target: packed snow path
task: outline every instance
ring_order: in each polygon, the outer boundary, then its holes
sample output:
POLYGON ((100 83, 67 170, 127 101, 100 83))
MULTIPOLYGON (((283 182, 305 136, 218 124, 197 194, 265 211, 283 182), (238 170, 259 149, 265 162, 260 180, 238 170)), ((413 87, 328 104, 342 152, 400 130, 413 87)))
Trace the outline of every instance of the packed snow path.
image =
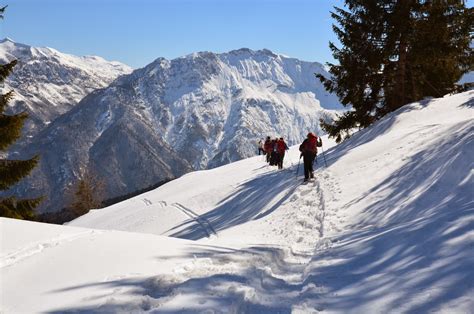
POLYGON ((2 285, 0 310, 7 312, 88 312, 227 312, 276 313, 302 312, 353 313, 424 313, 428 312, 469 313, 474 307, 474 249, 473 165, 474 91, 461 94, 408 105, 338 146, 329 149, 328 141, 324 140, 328 167, 323 167, 320 158, 315 181, 301 185, 302 177, 295 178, 299 152, 294 147, 288 154, 283 172, 267 166, 259 156, 207 171, 190 173, 157 189, 105 209, 95 210, 64 227, 2 219, 0 227, 10 241, 2 243, 0 262, 2 285))

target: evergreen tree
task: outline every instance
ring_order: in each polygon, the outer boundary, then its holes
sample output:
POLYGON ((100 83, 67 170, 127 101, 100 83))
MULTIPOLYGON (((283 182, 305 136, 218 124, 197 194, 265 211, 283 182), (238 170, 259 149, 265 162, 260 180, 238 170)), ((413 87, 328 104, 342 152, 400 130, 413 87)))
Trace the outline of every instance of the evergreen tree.
POLYGON ((345 0, 345 9, 335 7, 332 16, 338 24, 332 26, 343 48, 330 43, 330 48, 339 64, 329 64, 332 79, 328 79, 320 75, 316 75, 329 91, 336 93, 344 106, 350 106, 352 110, 342 115, 332 124, 321 121, 322 128, 339 141, 348 136, 350 129, 366 127, 384 115, 395 110, 409 102, 415 101, 427 96, 441 96, 454 90, 455 84, 464 73, 472 69, 473 59, 469 44, 472 39, 473 17, 474 13, 472 9, 468 9, 462 1, 444 1, 386 0, 377 1, 367 0, 345 0))
POLYGON ((411 43, 408 60, 410 76, 407 77, 411 102, 426 96, 440 97, 453 91, 454 84, 467 72, 473 70, 474 58, 470 44, 473 39, 472 35, 474 22, 474 8, 468 8, 460 1, 424 1, 414 13, 416 20, 413 31, 414 35, 411 43))
POLYGON ((345 133, 347 138, 350 129, 357 127, 366 127, 372 123, 378 107, 382 99, 383 77, 382 72, 384 63, 387 58, 383 49, 385 45, 386 11, 387 1, 346 1, 348 11, 336 7, 332 15, 338 25, 333 25, 333 29, 342 45, 339 49, 334 43, 330 42, 330 48, 335 59, 339 61, 339 64, 329 64, 332 80, 327 79, 321 75, 317 75, 328 91, 336 93, 344 106, 351 106, 353 110, 340 116, 334 125, 321 121, 322 128, 331 136, 335 137, 339 142, 343 138, 342 134, 345 133))
MULTIPOLYGON (((20 137, 22 128, 25 120, 28 116, 25 112, 14 115, 6 115, 5 111, 9 102, 13 96, 13 91, 10 91, 5 94, 0 95, 0 191, 5 191, 18 182, 24 177, 28 175, 38 162, 38 155, 28 160, 9 160, 1 156, 6 156, 6 149, 20 137)), ((34 209, 39 203, 41 199, 24 199, 18 200, 14 197, 0 197, 0 216, 21 219, 31 219, 35 218, 34 209)), ((7 77, 12 71, 17 62, 15 60, 7 64, 0 66, 0 85, 4 82, 7 77)), ((3 14, 6 7, 0 8, 0 17, 3 18, 3 14)))
POLYGON ((78 181, 67 191, 70 205, 67 208, 73 213, 74 217, 78 217, 87 213, 91 209, 101 208, 105 190, 105 185, 104 181, 99 179, 90 169, 86 169, 86 171, 78 181))

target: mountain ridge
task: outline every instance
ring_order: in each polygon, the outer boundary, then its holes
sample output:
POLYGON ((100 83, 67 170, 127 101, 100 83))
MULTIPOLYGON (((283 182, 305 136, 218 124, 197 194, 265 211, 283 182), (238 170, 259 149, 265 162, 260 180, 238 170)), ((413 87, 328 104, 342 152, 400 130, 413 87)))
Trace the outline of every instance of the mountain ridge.
POLYGON ((15 59, 19 61, 5 82, 3 90, 14 90, 15 94, 6 112, 10 114, 26 111, 30 114, 23 131, 24 137, 20 140, 20 144, 25 145, 30 139, 41 131, 51 122, 74 107, 80 100, 95 89, 104 88, 119 76, 131 72, 131 68, 117 61, 109 61, 97 56, 86 56, 80 57, 63 53, 53 48, 45 47, 35 47, 25 44, 16 42, 9 38, 5 38, 0 43, 0 62, 6 63, 15 59))
POLYGON ((302 140, 308 131, 320 132, 319 119, 333 117, 342 108, 334 94, 327 93, 314 74, 328 75, 321 63, 301 61, 275 54, 268 50, 255 51, 244 48, 226 53, 199 52, 170 60, 158 58, 148 65, 118 77, 107 86, 92 91, 70 110, 56 119, 32 140, 33 144, 21 151, 19 155, 28 156, 39 153, 42 157, 39 168, 33 171, 32 176, 21 183, 17 189, 22 194, 28 190, 28 186, 39 187, 33 191, 50 197, 41 210, 57 210, 65 206, 63 191, 82 175, 87 168, 91 168, 107 182, 107 199, 130 193, 169 178, 177 177, 192 170, 211 168, 254 155, 257 151, 256 140, 265 136, 284 136, 289 144, 294 144, 302 140))

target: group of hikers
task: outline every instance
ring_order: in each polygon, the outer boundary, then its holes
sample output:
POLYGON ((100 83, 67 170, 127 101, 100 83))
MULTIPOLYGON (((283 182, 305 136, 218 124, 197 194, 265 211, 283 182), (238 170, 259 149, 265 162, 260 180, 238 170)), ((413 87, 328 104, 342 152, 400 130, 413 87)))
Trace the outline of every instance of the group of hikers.
MULTIPOLYGON (((272 139, 268 135, 265 141, 262 139, 258 141, 258 154, 266 155, 266 160, 268 164, 278 166, 278 169, 283 169, 283 161, 285 156, 285 152, 289 149, 283 138, 283 137, 272 139)), ((307 182, 309 179, 314 178, 313 164, 317 155, 317 147, 322 147, 322 141, 320 137, 309 131, 306 138, 299 147, 299 151, 301 152, 300 158, 303 157, 304 169, 304 182, 307 182)))
POLYGON ((268 135, 265 141, 261 140, 258 143, 258 149, 259 155, 266 155, 266 162, 273 166, 278 166, 278 169, 283 169, 283 162, 286 150, 290 150, 289 149, 283 138, 283 137, 272 139, 268 135))

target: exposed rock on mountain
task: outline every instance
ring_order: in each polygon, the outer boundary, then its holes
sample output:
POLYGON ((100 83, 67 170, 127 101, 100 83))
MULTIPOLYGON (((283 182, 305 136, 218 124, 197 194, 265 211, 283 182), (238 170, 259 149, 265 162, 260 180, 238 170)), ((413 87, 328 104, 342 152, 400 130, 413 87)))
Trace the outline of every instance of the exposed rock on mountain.
POLYGON ((8 38, 0 41, 0 62, 5 63, 15 59, 19 62, 7 80, 3 90, 13 89, 15 93, 14 99, 11 103, 10 112, 27 111, 30 116, 25 127, 23 141, 39 132, 52 121, 60 115, 68 111, 89 93, 96 89, 105 87, 120 75, 127 74, 133 70, 129 67, 119 62, 109 62, 100 57, 94 56, 79 57, 63 53, 51 48, 39 48, 17 43, 8 38))
POLYGON ((49 196, 49 211, 65 202, 60 193, 87 167, 91 167, 106 181, 107 195, 111 197, 137 190, 172 176, 179 176, 191 170, 213 167, 254 155, 257 150, 256 141, 265 136, 284 136, 291 145, 300 142, 308 131, 320 132, 319 118, 333 115, 337 109, 341 109, 336 96, 328 93, 315 77, 315 73, 327 74, 321 64, 302 61, 273 53, 269 50, 253 51, 246 48, 221 54, 202 52, 171 60, 160 58, 143 68, 119 78, 106 88, 95 91, 86 97, 73 109, 55 121, 35 139, 35 145, 24 152, 31 154, 34 148, 42 154, 41 169, 35 173, 32 180, 46 188, 41 190, 49 196))

